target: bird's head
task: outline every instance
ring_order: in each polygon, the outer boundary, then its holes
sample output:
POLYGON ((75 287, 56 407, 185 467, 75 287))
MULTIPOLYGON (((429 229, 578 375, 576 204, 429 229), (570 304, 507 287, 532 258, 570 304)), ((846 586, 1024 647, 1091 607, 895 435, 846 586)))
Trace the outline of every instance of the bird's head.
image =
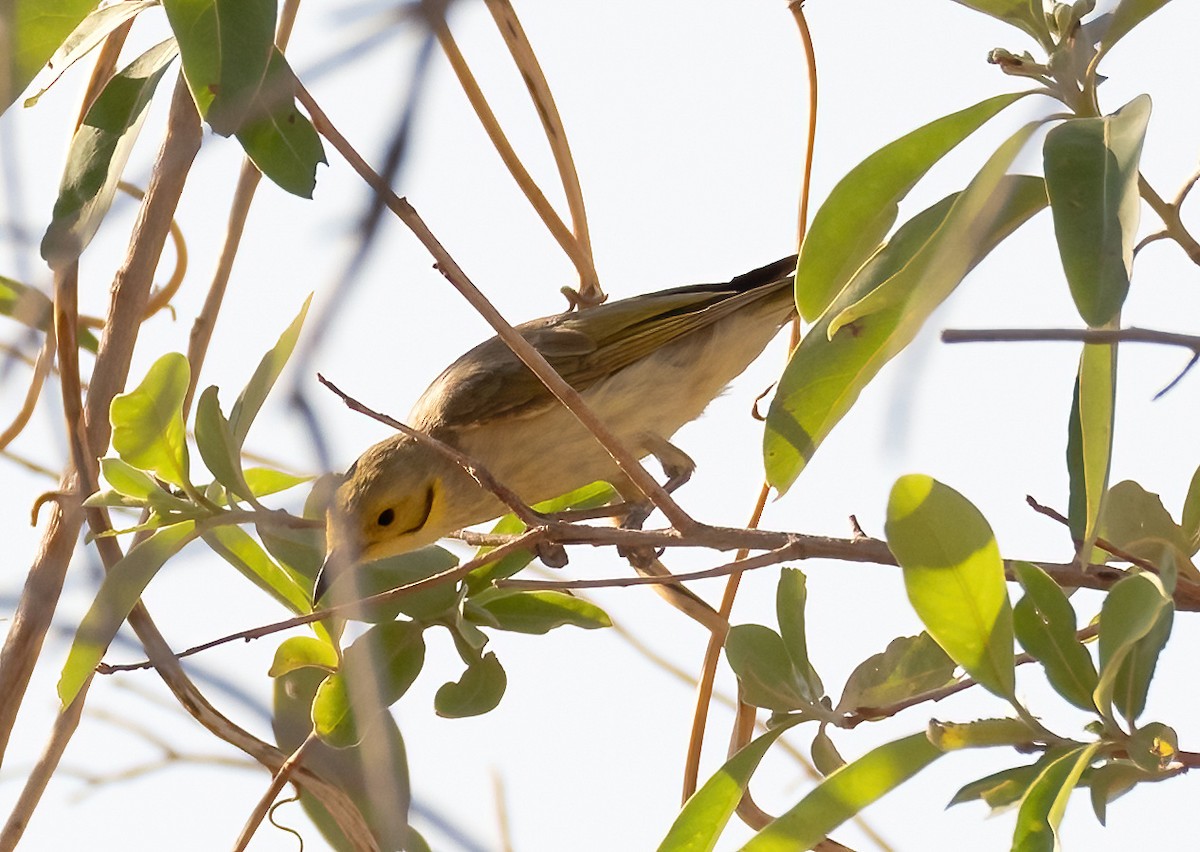
POLYGON ((449 462, 430 448, 405 435, 396 435, 369 448, 349 469, 336 489, 326 514, 326 556, 314 590, 314 601, 318 601, 335 579, 356 565, 404 553, 432 543, 455 527, 446 525, 446 484, 449 462))

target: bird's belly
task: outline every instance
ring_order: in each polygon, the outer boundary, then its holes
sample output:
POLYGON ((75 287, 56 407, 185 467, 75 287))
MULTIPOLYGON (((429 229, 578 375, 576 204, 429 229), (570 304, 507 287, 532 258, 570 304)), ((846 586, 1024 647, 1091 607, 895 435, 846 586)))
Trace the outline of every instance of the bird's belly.
MULTIPOLYGON (((728 322, 698 333, 708 339, 698 340, 697 335, 660 349, 650 363, 643 359, 586 389, 581 394, 590 408, 638 459, 647 456, 646 436, 669 439, 681 426, 699 417, 710 401, 754 360, 779 327, 760 321, 754 324, 728 322)), ((565 407, 555 404, 532 416, 513 417, 461 432, 457 442, 463 451, 485 465, 494 476, 530 504, 555 497, 594 481, 617 477, 617 467, 604 449, 565 407)))

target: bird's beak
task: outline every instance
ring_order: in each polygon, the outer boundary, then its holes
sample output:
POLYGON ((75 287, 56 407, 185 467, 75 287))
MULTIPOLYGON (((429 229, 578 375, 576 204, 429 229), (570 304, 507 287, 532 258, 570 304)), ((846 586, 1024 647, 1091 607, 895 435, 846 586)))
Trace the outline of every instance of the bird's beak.
POLYGON ((323 563, 316 577, 313 592, 313 603, 315 607, 328 592, 330 588, 348 565, 348 561, 343 553, 337 550, 330 550, 327 554, 323 563))

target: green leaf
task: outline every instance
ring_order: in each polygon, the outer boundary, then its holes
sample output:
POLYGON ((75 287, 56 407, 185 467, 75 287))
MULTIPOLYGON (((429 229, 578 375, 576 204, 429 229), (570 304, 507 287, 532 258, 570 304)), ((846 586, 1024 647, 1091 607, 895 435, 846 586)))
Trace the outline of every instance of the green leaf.
POLYGON ((76 261, 93 237, 110 207, 123 171, 145 118, 147 108, 159 81, 177 52, 175 41, 168 39, 151 48, 109 80, 90 108, 72 140, 51 221, 41 244, 41 255, 54 269, 76 261))
POLYGON ((1070 486, 1069 508, 1069 525, 1072 536, 1077 542, 1093 542, 1101 514, 1110 470, 1115 409, 1117 347, 1109 344, 1085 344, 1081 355, 1069 425, 1067 455, 1070 486))
POLYGON ((265 80, 254 101, 247 120, 237 131, 237 137, 247 156, 265 176, 286 191, 304 198, 311 198, 315 185, 315 172, 318 164, 327 162, 321 140, 310 120, 297 109, 294 97, 294 76, 283 54, 276 48, 272 53, 265 80))
POLYGON ((875 313, 901 304, 925 317, 946 298, 974 266, 1018 225, 1046 204, 1045 188, 1041 179, 1006 175, 1006 170, 1041 122, 1031 122, 1015 133, 999 147, 964 191, 958 195, 940 227, 922 247, 911 264, 835 315, 828 327, 827 336, 831 338, 841 329, 875 313))
POLYGON ((142 382, 132 392, 114 397, 110 409, 110 420, 113 428, 112 445, 124 461, 136 468, 154 472, 159 478, 178 486, 187 484, 188 457, 182 407, 190 377, 190 370, 186 357, 179 353, 169 353, 159 358, 150 368, 142 382))
POLYGON ((102 477, 119 493, 143 500, 147 499, 153 494, 162 490, 153 477, 119 459, 107 458, 99 460, 102 477))
POLYGON ((1101 48, 1105 53, 1119 40, 1145 19, 1165 5, 1169 0, 1121 0, 1112 13, 1112 18, 1102 40, 1101 48))
POLYGON ((611 620, 601 608, 589 602, 559 591, 548 590, 544 591, 501 591, 474 596, 472 603, 490 616, 495 626, 503 630, 528 634, 544 634, 557 627, 571 625, 585 629, 595 629, 612 626, 611 620))
POLYGON ((172 30, 179 42, 184 74, 199 112, 217 134, 227 136, 241 128, 247 119, 265 78, 274 46, 276 0, 162 0, 172 30))
POLYGON ((1146 636, 1136 643, 1119 668, 1113 686, 1113 702, 1124 718, 1132 724, 1144 711, 1149 688, 1161 653, 1170 635, 1173 625, 1174 607, 1169 603, 1162 611, 1146 636))
POLYGON ((331 672, 336 671, 339 663, 337 649, 329 643, 315 637, 300 636, 288 638, 278 646, 268 676, 276 678, 298 669, 310 667, 323 669, 331 672))
POLYGON ((251 378, 232 407, 229 419, 235 445, 240 452, 250 427, 266 398, 294 350, 312 299, 311 293, 305 300, 299 313, 281 335, 273 348, 265 354, 251 378))
POLYGON ((399 700, 411 685, 423 666, 425 647, 421 624, 402 621, 374 625, 345 650, 340 670, 329 676, 318 689, 312 707, 314 729, 323 742, 340 749, 360 743, 366 732, 360 720, 374 720, 389 706, 399 700))
POLYGON ((711 852, 741 799, 751 777, 768 749, 785 731, 799 722, 800 718, 791 718, 746 745, 733 756, 689 798, 659 847, 657 852, 711 852))
MULTIPOLYGON (((1163 563, 1165 553, 1169 553, 1177 568, 1192 582, 1200 581, 1200 572, 1189 557, 1194 551, 1190 535, 1175 522, 1164 506, 1159 495, 1148 492, 1135 482, 1126 480, 1112 486, 1104 500, 1102 517, 1099 524, 1099 535, 1125 552, 1159 565, 1163 563)), ((1122 561, 1115 557, 1109 557, 1113 561, 1122 561)))
POLYGON ((504 694, 507 683, 505 671, 494 653, 489 652, 470 662, 458 682, 448 682, 439 688, 435 696, 434 705, 437 715, 448 718, 461 718, 479 715, 489 712, 497 706, 504 694))
POLYGON ((928 631, 949 656, 987 689, 1010 700, 1014 695, 1014 670, 1012 614, 1007 595, 1003 563, 992 530, 983 516, 963 495, 926 475, 902 476, 893 486, 889 500, 885 528, 889 546, 902 568, 909 599, 928 631))
POLYGON ((96 0, 13 0, 12 4, 6 4, 4 17, 5 25, 0 28, 0 62, 5 66, 0 73, 4 88, 0 90, 0 112, 6 110, 16 99, 53 55, 59 46, 96 5, 96 0))
POLYGON ((187 521, 158 530, 149 538, 134 547, 107 572, 93 601, 78 627, 58 684, 58 693, 64 707, 70 705, 101 660, 108 646, 154 576, 167 560, 178 552, 196 536, 194 522, 187 521))
POLYGON ((1151 108, 1150 98, 1143 94, 1113 114, 1100 118, 1072 118, 1048 132, 1043 149, 1046 181, 1062 263, 1078 312, 1091 327, 1100 327, 1115 319, 1127 295, 1140 213, 1138 166, 1151 108))
POLYGON ((260 523, 255 528, 258 537, 270 554, 306 589, 311 589, 325 556, 324 531, 320 529, 296 529, 285 527, 271 527, 260 523))
POLYGON ((157 0, 126 0, 115 4, 96 8, 82 20, 57 48, 46 65, 55 72, 53 78, 33 95, 25 100, 23 107, 28 108, 34 106, 43 94, 60 79, 64 72, 102 42, 116 29, 148 8, 159 4, 157 0))
POLYGON ((1054 852, 1058 847, 1057 831, 1065 811, 1069 796, 1100 746, 1099 742, 1071 750, 1045 767, 1029 788, 1021 803, 1012 848, 1024 852, 1054 852))
POLYGON ((1091 802, 1098 821, 1102 825, 1106 825, 1106 812, 1108 803, 1115 800, 1129 791, 1140 782, 1153 779, 1153 775, 1130 763, 1119 761, 1113 761, 1092 771, 1088 780, 1091 802))
POLYGON ((1049 33, 1041 0, 953 0, 958 3, 1006 22, 1022 30, 1034 38, 1043 47, 1049 49, 1053 43, 1049 33))
POLYGON ((243 476, 239 449, 234 446, 232 431, 220 408, 217 386, 208 386, 197 399, 194 427, 196 443, 205 464, 218 482, 232 494, 245 500, 254 501, 255 496, 243 476))
POLYGON ((352 710, 350 695, 345 676, 340 671, 328 675, 318 688, 312 704, 313 729, 324 743, 335 748, 349 748, 359 744, 361 736, 356 717, 352 710))
MULTIPOLYGON (((1152 574, 1140 573, 1123 579, 1110 589, 1102 606, 1099 623, 1099 646, 1100 676, 1094 695, 1095 705, 1106 718, 1110 718, 1109 707, 1115 702, 1119 702, 1118 708, 1127 719, 1132 719, 1140 712, 1145 696, 1144 692, 1139 696, 1133 692, 1135 684, 1130 676, 1140 669, 1139 684, 1143 679, 1147 687, 1149 678, 1143 666, 1134 665, 1134 671, 1126 669, 1121 696, 1116 694, 1118 678, 1126 661, 1144 638, 1151 637, 1146 650, 1154 650, 1163 630, 1160 621, 1172 611, 1172 601, 1166 594, 1159 579, 1152 574)), ((1168 620, 1165 631, 1171 628, 1168 620)))
POLYGON ((312 475, 300 476, 269 468, 261 467, 253 467, 242 470, 243 477, 254 496, 259 498, 284 491, 314 479, 312 475))
POLYGON ((811 746, 810 752, 813 765, 823 776, 827 776, 844 766, 846 762, 827 733, 827 724, 821 724, 811 746))
POLYGON ((812 694, 807 683, 796 672, 784 641, 777 632, 757 623, 733 626, 729 631, 725 644, 726 657, 741 685, 741 697, 747 703, 779 712, 789 712, 809 707, 820 697, 812 694))
POLYGON ((800 570, 783 567, 777 589, 777 615, 780 626, 780 633, 794 670, 805 683, 808 694, 818 698, 824 695, 824 688, 820 678, 809 660, 805 633, 806 577, 800 570))
POLYGON ((1181 524, 1182 530, 1188 541, 1190 549, 1187 554, 1194 555, 1200 548, 1200 467, 1197 468, 1191 479, 1183 507, 1181 524))
MULTIPOLYGON (((389 713, 378 717, 378 724, 367 727, 362 744, 354 748, 336 749, 319 742, 309 744, 304 754, 304 765, 345 792, 364 817, 380 849, 418 852, 422 847, 414 845, 408 823, 410 796, 409 776, 404 743, 396 723, 389 713)), ((272 726, 278 746, 286 753, 293 753, 312 731, 311 709, 316 691, 325 678, 325 672, 316 668, 303 668, 278 677, 273 681, 273 707, 272 726)), ((300 798, 303 808, 327 840, 329 849, 344 850, 355 848, 342 834, 335 821, 317 799, 300 789, 300 798)))
POLYGON ((1044 768, 1069 750, 1060 746, 1048 750, 1033 764, 1006 769, 969 783, 960 788, 948 803, 948 807, 971 801, 982 800, 994 811, 1000 810, 1022 799, 1030 786, 1040 775, 1044 768))
POLYGON ((1001 148, 964 192, 950 197, 917 215, 865 264, 793 351, 769 410, 764 438, 764 459, 769 483, 782 493, 794 482, 816 449, 883 366, 913 340, 926 319, 988 251, 1046 204, 1043 182, 1037 178, 1001 174, 1026 137, 1020 133, 1001 148), (864 311, 861 318, 846 322, 846 310, 864 311), (872 307, 867 297, 882 292, 883 302, 872 307))
POLYGON ((1002 94, 935 120, 884 146, 851 170, 839 181, 813 218, 798 258, 796 299, 803 318, 811 322, 821 314, 878 247, 897 218, 899 203, 934 164, 992 117, 1031 92, 1002 94))
POLYGON ((848 678, 837 707, 838 713, 866 712, 873 708, 881 708, 954 683, 954 663, 927 632, 914 636, 899 636, 892 640, 882 654, 874 654, 858 664, 848 678))
MULTIPOLYGON (((573 509, 589 509, 607 505, 618 496, 615 490, 608 482, 596 481, 557 498, 533 505, 536 511, 546 514, 554 514, 573 509)), ((472 595, 491 586, 494 581, 511 577, 531 563, 535 555, 530 551, 515 551, 494 562, 475 569, 467 576, 467 587, 472 595)), ((496 534, 519 534, 526 529, 525 524, 511 513, 498 520, 491 531, 496 534)), ((480 547, 476 554, 477 559, 494 548, 480 547)))
POLYGON ((1094 711, 1093 694, 1098 682, 1098 676, 1090 654, 1076 637, 1077 624, 1076 613, 1060 587, 1038 567, 1027 562, 1016 562, 1015 567, 1017 577, 1026 593, 1014 607, 1013 616, 1015 634, 1022 647, 1042 664, 1051 685, 1063 698, 1084 711, 1094 711))
POLYGON ((294 577, 273 561, 260 544, 240 527, 222 524, 203 534, 204 541, 217 553, 254 584, 269 593, 278 601, 294 613, 305 613, 311 610, 310 593, 294 577))
POLYGON ((1014 718, 991 718, 962 723, 930 721, 927 732, 930 741, 942 752, 970 748, 983 748, 999 746, 1010 746, 1029 745, 1042 737, 1024 721, 1014 718))
MULTIPOLYGON (((0 316, 7 316, 29 327, 47 333, 53 321, 53 305, 50 299, 38 290, 6 277, 0 275, 0 316)), ((85 328, 79 327, 76 332, 80 347, 94 354, 98 348, 98 342, 95 336, 85 328)))
MULTIPOLYGON (((353 600, 363 598, 412 584, 445 572, 458 564, 455 555, 440 547, 431 546, 366 564, 335 579, 333 586, 348 585, 347 593, 332 591, 325 596, 327 600, 353 600)), ((390 622, 402 614, 418 620, 432 621, 455 609, 459 599, 458 583, 448 581, 435 584, 422 590, 397 597, 389 602, 365 606, 362 613, 354 616, 368 622, 390 622)))
POLYGON ((811 848, 844 822, 930 764, 941 755, 923 732, 881 746, 830 775, 796 805, 770 823, 742 847, 742 852, 790 852, 794 850, 811 848))

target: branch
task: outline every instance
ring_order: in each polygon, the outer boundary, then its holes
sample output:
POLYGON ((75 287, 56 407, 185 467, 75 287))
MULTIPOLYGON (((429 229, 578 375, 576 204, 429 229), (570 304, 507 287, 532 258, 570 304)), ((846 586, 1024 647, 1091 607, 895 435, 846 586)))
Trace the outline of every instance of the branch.
MULTIPOLYGON (((176 653, 164 647, 163 660, 169 659, 173 666, 178 667, 178 660, 235 641, 249 641, 335 616, 349 616, 365 607, 385 604, 442 583, 457 581, 476 569, 517 551, 530 549, 544 538, 544 530, 536 529, 528 532, 505 545, 500 546, 481 556, 414 582, 361 599, 321 609, 280 621, 227 635, 176 653)), ((118 672, 157 668, 162 672, 164 662, 152 659, 126 664, 99 664, 97 673, 106 675, 118 672)))
POLYGON ((412 438, 421 444, 430 448, 461 468, 484 489, 490 492, 508 507, 526 526, 537 527, 545 524, 546 518, 524 503, 518 495, 500 482, 481 464, 449 445, 425 433, 411 427, 387 415, 372 409, 344 392, 318 372, 317 377, 319 382, 339 397, 349 409, 363 414, 412 438))
POLYGON ((949 329, 942 331, 941 340, 945 343, 1008 342, 1050 342, 1073 341, 1092 343, 1109 343, 1132 342, 1180 346, 1200 354, 1200 336, 1131 327, 1122 329, 989 329, 969 330, 949 329))
POLYGON ((1181 190, 1176 203, 1168 203, 1149 185, 1144 176, 1139 173, 1139 190, 1142 197, 1147 203, 1160 217, 1170 238, 1179 244, 1194 264, 1200 265, 1200 245, 1184 226, 1181 219, 1179 205, 1186 196, 1197 178, 1191 178, 1181 190))
POLYGON ((434 258, 437 268, 489 324, 516 355, 593 435, 627 477, 667 518, 679 530, 689 529, 697 525, 590 409, 576 390, 566 383, 541 354, 512 327, 469 279, 429 229, 411 205, 396 194, 370 167, 334 126, 302 84, 296 80, 296 93, 317 129, 413 233, 434 258))
MULTIPOLYGON (((952 684, 881 707, 859 707, 844 716, 837 724, 840 728, 851 729, 866 721, 872 721, 893 716, 905 709, 927 702, 938 702, 952 695, 977 685, 977 681, 969 677, 964 677, 952 684)), ((1076 638, 1082 642, 1098 636, 1098 625, 1090 625, 1076 632, 1076 638)), ((1023 653, 1015 656, 1014 665, 1024 665, 1037 661, 1031 654, 1023 653)))
POLYGON ((595 266, 582 191, 564 126, 546 78, 530 42, 509 0, 484 0, 489 9, 533 100, 555 160, 566 198, 572 222, 572 230, 587 265, 578 269, 580 279, 579 296, 583 304, 598 304, 606 298, 600 288, 595 266))
POLYGON ((307 750, 320 741, 314 730, 282 764, 273 775, 271 783, 255 807, 242 830, 235 844, 234 852, 244 852, 258 827, 266 816, 275 799, 297 770, 307 750))
MULTIPOLYGON (((64 477, 64 491, 75 496, 58 501, 38 559, 32 568, 12 627, 0 657, 0 735, 5 745, 56 604, 84 514, 79 505, 79 490, 87 491, 96 481, 97 462, 93 448, 109 446, 108 402, 127 379, 133 348, 157 259, 162 250, 171 216, 200 143, 199 120, 181 74, 174 94, 166 137, 160 150, 146 198, 139 211, 126 260, 113 283, 108 328, 121 331, 103 335, 90 383, 85 421, 79 400, 75 316, 76 265, 56 271, 56 328, 73 462, 64 477)), ((84 686, 73 703, 60 713, 48 743, 0 837, 0 850, 15 846, 78 724, 88 684, 84 686)), ((108 568, 121 556, 119 549, 111 538, 97 541, 108 568)), ((93 530, 108 528, 106 516, 97 509, 86 513, 93 530)))
POLYGON ((773 565, 794 558, 804 558, 804 545, 799 542, 795 542, 752 558, 740 557, 731 562, 712 568, 690 572, 674 573, 662 576, 647 576, 570 580, 524 580, 507 578, 494 581, 498 588, 529 590, 559 589, 565 590, 671 584, 688 581, 735 575, 747 570, 773 565))
POLYGON ((430 24, 463 90, 493 145, 516 182, 547 228, 579 272, 582 290, 590 285, 596 287, 594 270, 589 251, 585 251, 582 241, 568 229, 520 160, 496 118, 456 43, 440 10, 430 13, 430 24))
MULTIPOLYGON (((1192 350, 1193 356, 1177 376, 1153 397, 1156 401, 1176 386, 1200 360, 1200 336, 1132 327, 1123 329, 1019 329, 943 330, 941 340, 945 343, 1003 342, 1038 342, 1079 341, 1087 343, 1111 343, 1130 342, 1180 346, 1192 350)), ((1143 240, 1142 245, 1160 236, 1155 234, 1143 240)))

